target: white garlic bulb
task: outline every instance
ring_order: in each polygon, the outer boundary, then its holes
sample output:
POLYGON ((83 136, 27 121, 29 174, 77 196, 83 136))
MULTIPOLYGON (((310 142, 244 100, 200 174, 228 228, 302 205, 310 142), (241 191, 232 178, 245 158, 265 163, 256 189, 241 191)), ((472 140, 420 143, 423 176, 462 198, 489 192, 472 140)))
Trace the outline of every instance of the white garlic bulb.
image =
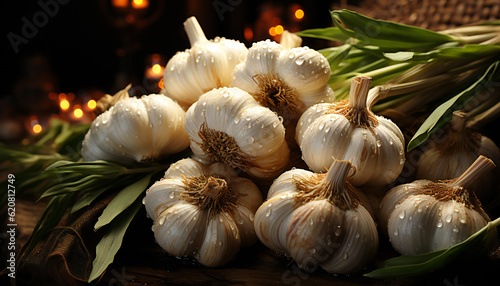
MULTIPOLYGON (((328 102, 334 101, 334 94, 328 84, 331 71, 327 59, 318 52, 307 47, 289 47, 286 43, 282 45, 269 40, 254 43, 249 50, 245 61, 240 64, 235 68, 231 85, 242 89, 248 92, 263 106, 267 107, 284 118, 285 123, 289 122, 298 117, 307 107, 323 101, 328 102)), ((301 44, 293 39, 289 41, 283 40, 294 45, 301 44)))
POLYGON ((492 161, 481 155, 461 176, 455 179, 444 181, 417 180, 411 183, 398 186, 390 190, 385 196, 381 203, 380 210, 380 223, 382 228, 389 236, 392 245, 400 254, 411 255, 435 251, 448 248, 463 241, 486 225, 491 220, 483 210, 479 201, 469 188, 486 173, 492 170, 495 166, 492 161))
POLYGON ((170 59, 164 71, 164 93, 179 103, 182 107, 188 107, 193 103, 204 93, 218 87, 228 86, 231 81, 231 74, 236 65, 243 61, 247 55, 248 51, 244 44, 237 41, 218 37, 208 41, 195 17, 190 17, 185 21, 184 26, 192 48, 183 52, 179 52, 170 59))
MULTIPOLYGON (((417 179, 439 180, 456 178, 466 170, 476 159, 479 155, 483 155, 487 157, 497 164, 500 162, 500 150, 492 140, 466 127, 467 119, 467 114, 459 111, 455 111, 445 135, 440 137, 434 136, 427 145, 429 146, 419 159, 417 171, 417 179)), ((497 195, 500 175, 500 170, 496 168, 492 171, 485 175, 472 189, 481 201, 485 201, 492 198, 497 195)))
POLYGON ((82 144, 82 156, 84 161, 90 161, 101 160, 126 163, 135 162, 145 162, 157 160, 164 156, 182 151, 189 146, 189 139, 184 127, 185 119, 185 112, 177 103, 163 95, 153 94, 139 98, 125 98, 120 100, 108 110, 97 117, 93 122, 82 144))
POLYGON ((326 174, 315 174, 309 171, 301 169, 294 169, 284 173, 276 179, 269 190, 267 199, 257 211, 255 215, 255 231, 260 241, 273 250, 289 254, 297 262, 300 267, 308 269, 317 265, 332 273, 351 273, 359 270, 373 258, 378 248, 378 236, 375 222, 369 212, 361 203, 362 196, 346 181, 351 170, 351 164, 347 161, 335 161, 326 174))
POLYGON ((223 265, 232 259, 241 247, 248 247, 257 241, 253 226, 254 213, 262 202, 262 196, 257 186, 247 178, 239 178, 234 170, 220 163, 216 163, 210 166, 206 166, 192 159, 183 159, 172 165, 166 172, 163 179, 153 184, 147 191, 143 201, 148 215, 154 222, 153 229, 156 240, 161 247, 170 254, 176 256, 192 256, 205 266, 213 267, 223 265))
POLYGON ((310 169, 316 172, 326 172, 334 159, 350 161, 356 169, 355 175, 349 181, 356 186, 366 185, 377 186, 385 185, 395 180, 403 168, 405 159, 404 152, 404 137, 398 126, 388 119, 375 115, 366 105, 371 78, 365 77, 354 77, 352 80, 349 100, 345 100, 334 103, 320 103, 309 108, 300 118, 296 130, 296 139, 302 152, 303 159, 310 169))
POLYGON ((234 168, 238 168, 258 178, 273 178, 283 171, 289 159, 289 150, 285 138, 285 130, 278 116, 270 110, 259 105, 251 95, 237 88, 230 88, 224 87, 207 92, 194 104, 188 110, 186 114, 186 130, 191 141, 191 147, 196 159, 205 164, 212 162, 221 162, 234 168))

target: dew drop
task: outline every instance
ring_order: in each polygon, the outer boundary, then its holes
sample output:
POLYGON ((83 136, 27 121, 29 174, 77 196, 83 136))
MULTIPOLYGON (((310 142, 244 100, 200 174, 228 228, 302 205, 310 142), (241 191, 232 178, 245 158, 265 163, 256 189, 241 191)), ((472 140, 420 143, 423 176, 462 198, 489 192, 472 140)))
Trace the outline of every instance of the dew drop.
POLYGON ((356 232, 355 237, 355 238, 359 238, 360 236, 359 232, 356 232))
POLYGON ((276 128, 278 126, 278 122, 273 122, 272 126, 274 127, 272 128, 276 128))
POLYGON ((310 225, 313 226, 314 224, 314 219, 311 218, 310 221, 310 225))
POLYGON ((288 59, 292 59, 296 56, 292 53, 290 53, 288 57, 290 58, 288 59))
POLYGON ((449 223, 452 221, 453 216, 450 214, 448 214, 445 219, 446 222, 449 223))
POLYGON ((270 217, 272 212, 271 208, 270 210, 269 208, 265 215, 266 217, 270 217))
POLYGON ((399 217, 400 219, 404 219, 406 214, 406 211, 404 210, 399 214, 399 217))
POLYGON ((295 61, 296 64, 298 65, 302 65, 304 63, 305 59, 302 57, 298 57, 295 61))
POLYGON ((348 258, 348 254, 346 253, 344 253, 343 258, 345 260, 349 259, 348 258))
POLYGON ((165 217, 163 215, 161 218, 160 216, 159 222, 158 220, 159 225, 164 225, 165 221, 165 217))
POLYGON ((465 224, 467 220, 466 221, 466 217, 460 217, 459 220, 462 224, 465 224))
POLYGON ((456 225, 453 227, 453 232, 458 233, 459 233, 460 230, 459 229, 456 225))
POLYGON ((394 235, 397 236, 399 235, 399 230, 396 228, 394 232, 394 235))
POLYGON ((337 226, 337 227, 334 232, 334 233, 336 236, 340 236, 341 232, 342 232, 341 227, 342 226, 337 226))
POLYGON ((444 225, 443 224, 442 220, 438 220, 437 224, 435 225, 439 228, 440 228, 444 225))
POLYGON ((146 204, 146 198, 145 196, 142 200, 142 204, 146 204))
POLYGON ((376 141, 377 147, 381 147, 382 145, 380 140, 378 140, 376 141))
POLYGON ((309 248, 309 253, 313 255, 316 253, 316 249, 315 248, 311 248, 310 250, 309 248))
POLYGON ((389 139, 389 144, 392 145, 393 145, 394 142, 392 138, 389 139))
POLYGON ((223 244, 222 240, 221 242, 220 240, 218 243, 219 246, 222 246, 223 244))
POLYGON ((234 119, 234 123, 237 124, 240 122, 240 118, 238 117, 234 119))
POLYGON ((325 127, 325 123, 323 121, 319 126, 319 130, 321 130, 325 127))
POLYGON ((254 136, 250 136, 248 140, 250 143, 254 143, 255 141, 255 137, 254 136))
POLYGON ((400 160, 400 165, 403 165, 405 161, 402 157, 400 160))
POLYGON ((171 191, 169 195, 170 199, 172 199, 176 196, 175 195, 174 191, 171 191))

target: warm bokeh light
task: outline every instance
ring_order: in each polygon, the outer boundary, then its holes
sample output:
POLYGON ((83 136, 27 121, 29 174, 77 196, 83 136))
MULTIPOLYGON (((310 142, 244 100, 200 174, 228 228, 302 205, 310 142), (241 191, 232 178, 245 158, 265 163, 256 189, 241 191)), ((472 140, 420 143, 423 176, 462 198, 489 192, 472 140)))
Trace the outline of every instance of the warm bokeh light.
POLYGON ((244 30, 244 36, 245 40, 250 41, 252 41, 253 37, 253 32, 252 28, 248 27, 247 26, 244 30))
POLYGON ((87 102, 87 107, 92 110, 95 109, 97 104, 95 100, 92 99, 87 102))
POLYGON ((112 5, 115 7, 120 8, 124 8, 128 7, 129 1, 130 0, 112 0, 112 5))
POLYGON ((58 97, 57 93, 53 92, 50 92, 48 95, 49 99, 52 100, 56 100, 58 97))
POLYGON ((162 77, 158 83, 158 87, 161 89, 162 89, 164 88, 164 84, 163 79, 162 77))
POLYGON ((147 0, 133 0, 132 3, 132 7, 135 9, 143 9, 148 7, 149 3, 149 1, 147 0))
POLYGON ((278 25, 275 27, 275 31, 277 35, 279 35, 283 33, 284 29, 282 25, 278 25))
POLYGON ((39 124, 35 124, 32 128, 33 132, 36 134, 40 133, 42 130, 42 126, 39 124))
POLYGON ((303 10, 299 8, 300 9, 295 10, 295 11, 294 15, 296 19, 301 20, 304 16, 304 12, 303 10))
POLYGON ((70 106, 70 104, 68 100, 64 99, 62 101, 61 99, 59 106, 60 104, 60 108, 64 111, 68 110, 70 106))
POLYGON ((152 70, 154 74, 161 74, 162 72, 162 68, 159 64, 155 64, 154 66, 153 64, 152 70))
POLYGON ((274 37, 275 36, 277 35, 276 31, 276 27, 271 27, 269 30, 269 34, 274 37))
POLYGON ((83 115, 83 110, 78 106, 76 106, 73 112, 74 117, 78 119, 82 117, 83 115))
POLYGON ((58 99, 61 101, 66 99, 67 98, 65 93, 61 93, 58 95, 58 99))
POLYGON ((75 98, 75 94, 70 92, 71 93, 67 93, 67 100, 70 101, 74 100, 75 98))

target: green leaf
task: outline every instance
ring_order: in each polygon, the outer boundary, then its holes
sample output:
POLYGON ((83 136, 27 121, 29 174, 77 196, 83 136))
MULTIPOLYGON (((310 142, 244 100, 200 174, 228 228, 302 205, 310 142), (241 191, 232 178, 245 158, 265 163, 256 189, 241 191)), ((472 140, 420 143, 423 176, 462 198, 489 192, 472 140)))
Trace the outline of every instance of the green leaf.
POLYGON ((328 28, 323 28, 309 29, 297 32, 295 34, 301 37, 306 37, 320 39, 328 40, 332 41, 336 41, 344 43, 350 38, 344 34, 339 28, 335 27, 326 27, 328 28))
POLYGON ((487 225, 464 241, 449 248, 433 252, 409 256, 404 255, 390 259, 384 262, 381 268, 375 270, 364 275, 371 278, 401 278, 421 275, 444 267, 454 260, 461 256, 473 255, 484 252, 487 242, 491 241, 492 237, 496 237, 496 227, 500 225, 500 218, 495 219, 497 220, 488 223, 487 225))
POLYGON ((384 53, 385 57, 386 57, 391 60, 396 61, 406 61, 412 59, 415 53, 414 52, 410 52, 400 51, 401 52, 391 53, 384 53))
POLYGON ((114 187, 121 182, 120 181, 115 184, 108 184, 105 186, 100 188, 96 188, 90 192, 86 192, 73 206, 70 213, 74 213, 87 206, 91 204, 95 199, 108 190, 114 187))
POLYGON ((113 261, 116 254, 120 248, 126 231, 130 223, 142 205, 139 199, 132 206, 118 216, 110 225, 106 233, 96 247, 96 256, 93 262, 92 270, 88 282, 90 283, 99 277, 113 261))
POLYGON ((347 10, 333 10, 331 14, 334 24, 345 34, 362 42, 366 45, 371 45, 394 51, 404 50, 419 51, 424 51, 436 46, 447 42, 456 41, 454 37, 447 35, 416 27, 383 20, 377 20, 367 17, 355 12, 347 10))
POLYGON ((86 190, 87 188, 92 189, 90 188, 95 187, 98 182, 102 183, 103 175, 89 175, 75 181, 70 181, 63 183, 57 184, 50 188, 42 194, 41 198, 45 198, 45 197, 65 194, 74 192, 78 192, 86 190))
POLYGON ((460 108, 459 103, 462 104, 482 90, 495 74, 498 66, 500 62, 498 61, 490 65, 484 74, 475 82, 467 88, 435 109, 419 128, 408 144, 407 149, 411 150, 425 142, 431 135, 442 127, 450 120, 450 116, 453 111, 460 108))
POLYGON ((134 183, 128 186, 122 190, 118 193, 104 210, 94 227, 96 230, 112 221, 113 219, 128 207, 135 201, 140 194, 144 192, 148 186, 151 178, 153 174, 151 173, 134 183))

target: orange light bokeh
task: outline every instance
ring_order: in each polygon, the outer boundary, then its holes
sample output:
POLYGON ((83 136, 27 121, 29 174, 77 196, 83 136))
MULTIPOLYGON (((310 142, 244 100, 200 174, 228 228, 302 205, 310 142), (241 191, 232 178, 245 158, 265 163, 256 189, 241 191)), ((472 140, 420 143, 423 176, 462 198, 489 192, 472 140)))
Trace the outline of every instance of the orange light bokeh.
POLYGON ((79 107, 81 106, 76 105, 74 110, 73 113, 74 117, 78 119, 82 118, 83 116, 83 110, 79 107))
POLYGON ((112 3, 113 6, 119 8, 124 8, 128 7, 129 3, 129 0, 113 0, 112 3))
POLYGON ((65 99, 61 100, 59 105, 60 105, 61 110, 65 111, 69 109, 70 105, 69 101, 65 99))
POLYGON ((277 35, 279 35, 283 33, 284 29, 285 28, 281 25, 277 25, 275 28, 275 31, 277 35))
POLYGON ((42 126, 39 124, 35 124, 32 128, 33 132, 36 134, 40 133, 42 130, 42 126))
POLYGON ((132 3, 132 8, 137 9, 143 9, 148 7, 149 5, 149 1, 147 0, 133 0, 132 3))
POLYGON ((158 64, 154 64, 152 68, 152 72, 155 74, 162 74, 163 70, 162 72, 162 67, 158 64))
POLYGON ((304 15, 304 11, 303 10, 299 8, 300 9, 295 10, 295 11, 294 15, 297 20, 299 20, 303 19, 304 15))
POLYGON ((252 28, 248 27, 247 26, 244 30, 244 37, 247 41, 251 41, 253 38, 253 32, 252 28))
POLYGON ((158 83, 158 87, 161 89, 165 88, 164 87, 164 82, 162 77, 158 83))
POLYGON ((97 104, 95 100, 92 99, 87 102, 87 107, 91 110, 95 109, 97 104))
POLYGON ((269 30, 269 34, 274 37, 275 36, 277 35, 276 31, 276 27, 271 27, 269 30))

